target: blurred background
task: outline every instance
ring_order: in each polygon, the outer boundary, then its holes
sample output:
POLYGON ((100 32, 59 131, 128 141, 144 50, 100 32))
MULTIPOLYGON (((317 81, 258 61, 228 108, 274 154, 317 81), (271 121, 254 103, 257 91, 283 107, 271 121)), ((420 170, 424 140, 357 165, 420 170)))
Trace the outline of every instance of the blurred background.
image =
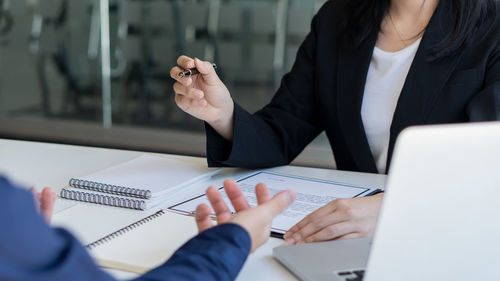
MULTIPOLYGON (((184 54, 217 63, 219 74, 228 87, 235 101, 251 112, 258 110, 271 99, 283 76, 292 67, 298 47, 309 31, 311 19, 326 0, 0 0, 3 15, 0 21, 0 137, 182 154, 201 156, 205 153, 204 124, 181 111, 175 106, 169 71, 179 55, 184 54)), ((298 165, 334 167, 329 146, 324 136, 320 136, 294 163, 298 165)))

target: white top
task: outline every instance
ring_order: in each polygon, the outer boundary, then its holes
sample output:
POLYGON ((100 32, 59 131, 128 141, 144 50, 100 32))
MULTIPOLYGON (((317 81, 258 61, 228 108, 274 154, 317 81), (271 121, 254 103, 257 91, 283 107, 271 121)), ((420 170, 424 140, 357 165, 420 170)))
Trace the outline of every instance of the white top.
POLYGON ((365 132, 379 172, 383 174, 386 170, 386 165, 390 134, 390 128, 399 97, 408 73, 420 43, 421 39, 404 49, 397 52, 386 52, 375 46, 368 71, 361 111, 365 132))

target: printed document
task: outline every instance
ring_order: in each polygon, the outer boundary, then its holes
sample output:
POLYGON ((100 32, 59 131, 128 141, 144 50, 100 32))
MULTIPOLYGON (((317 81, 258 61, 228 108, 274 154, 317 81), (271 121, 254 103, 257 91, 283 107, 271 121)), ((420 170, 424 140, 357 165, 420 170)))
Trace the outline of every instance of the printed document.
MULTIPOLYGON (((346 198, 361 197, 369 194, 377 189, 368 187, 311 178, 276 173, 264 171, 260 171, 237 181, 250 206, 256 206, 257 202, 255 194, 255 186, 259 183, 265 183, 270 191, 271 196, 283 190, 292 189, 297 193, 297 197, 294 203, 280 215, 274 219, 271 230, 276 233, 283 234, 290 228, 312 212, 331 201, 341 198, 346 198)), ((167 210, 178 213, 189 215, 193 215, 198 205, 204 203, 210 205, 206 195, 199 196, 168 208, 167 210)), ((221 186, 220 191, 224 199, 233 212, 229 199, 221 186)))

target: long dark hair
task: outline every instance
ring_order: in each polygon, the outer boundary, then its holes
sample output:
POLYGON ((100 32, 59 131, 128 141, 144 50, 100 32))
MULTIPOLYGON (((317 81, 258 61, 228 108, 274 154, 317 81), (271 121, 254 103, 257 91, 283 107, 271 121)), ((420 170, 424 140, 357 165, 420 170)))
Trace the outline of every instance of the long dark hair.
MULTIPOLYGON (((442 1, 449 1, 451 9, 450 15, 454 20, 454 24, 451 30, 447 32, 448 35, 441 41, 430 49, 429 60, 437 60, 445 57, 454 55, 459 52, 469 44, 477 29, 481 27, 486 21, 487 15, 492 14, 496 16, 498 0, 439 0, 442 1)), ((344 12, 344 17, 341 22, 344 27, 344 34, 351 36, 354 44, 358 45, 374 32, 378 31, 382 20, 390 8, 390 0, 332 0, 340 4, 344 12)))

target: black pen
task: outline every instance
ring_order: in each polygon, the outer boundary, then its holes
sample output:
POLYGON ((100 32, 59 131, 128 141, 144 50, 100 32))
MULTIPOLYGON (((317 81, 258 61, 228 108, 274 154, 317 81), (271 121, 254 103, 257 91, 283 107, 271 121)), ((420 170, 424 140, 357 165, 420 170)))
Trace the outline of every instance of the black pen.
POLYGON ((376 189, 371 192, 365 195, 364 196, 364 197, 371 196, 381 193, 385 192, 384 191, 380 189, 376 189))
MULTIPOLYGON (((196 68, 192 68, 184 71, 179 72, 177 76, 179 77, 177 78, 182 78, 192 76, 198 74, 199 74, 199 72, 196 68)), ((215 68, 213 69, 217 69, 217 66, 214 62, 212 65, 215 68)))
POLYGON ((284 239, 284 234, 277 232, 271 231, 270 237, 282 239, 284 240, 285 238, 284 239))

